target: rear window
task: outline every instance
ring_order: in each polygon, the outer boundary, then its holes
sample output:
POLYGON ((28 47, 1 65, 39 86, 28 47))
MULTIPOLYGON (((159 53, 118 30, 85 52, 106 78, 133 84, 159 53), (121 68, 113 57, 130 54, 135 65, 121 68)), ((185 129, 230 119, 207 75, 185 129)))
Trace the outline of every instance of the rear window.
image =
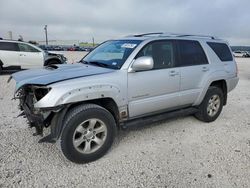
POLYGON ((10 42, 0 42, 0 50, 11 51, 18 51, 18 48, 16 43, 10 42))
POLYGON ((180 63, 179 61, 178 66, 192 66, 197 65, 208 64, 208 61, 204 51, 203 50, 199 42, 198 41, 186 40, 178 40, 178 44, 180 59, 180 63))
POLYGON ((212 49, 214 51, 221 61, 232 61, 233 59, 232 55, 229 48, 227 44, 223 43, 217 43, 211 42, 207 42, 207 43, 212 49))

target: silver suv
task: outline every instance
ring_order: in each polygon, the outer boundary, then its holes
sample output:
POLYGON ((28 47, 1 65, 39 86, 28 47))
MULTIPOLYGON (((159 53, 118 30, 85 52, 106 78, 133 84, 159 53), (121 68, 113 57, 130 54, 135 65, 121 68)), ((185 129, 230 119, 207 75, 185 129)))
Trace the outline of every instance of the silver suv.
POLYGON ((16 98, 20 98, 20 108, 29 121, 31 126, 36 128, 36 135, 42 135, 44 127, 50 127, 50 134, 43 137, 40 141, 54 143, 59 140, 63 154, 70 160, 77 163, 89 162, 98 159, 108 151, 114 139, 117 128, 125 128, 153 122, 179 115, 193 115, 203 122, 213 122, 219 115, 223 107, 227 102, 227 93, 236 87, 238 82, 237 67, 227 42, 214 37, 157 33, 149 33, 147 34, 135 35, 115 40, 111 40, 104 42, 87 55, 78 63, 71 65, 52 65, 40 70, 28 70, 13 74, 12 78, 16 80, 16 98))

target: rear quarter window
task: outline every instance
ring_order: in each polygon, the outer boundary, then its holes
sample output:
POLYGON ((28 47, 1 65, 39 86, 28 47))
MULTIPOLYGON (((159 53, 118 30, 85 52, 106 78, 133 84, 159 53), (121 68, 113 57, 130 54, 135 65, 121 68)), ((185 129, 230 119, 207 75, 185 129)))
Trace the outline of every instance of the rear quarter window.
POLYGON ((210 47, 216 54, 219 58, 220 60, 224 62, 225 61, 232 61, 233 59, 231 52, 227 44, 223 43, 207 42, 207 43, 210 47))
POLYGON ((12 42, 0 42, 0 50, 11 51, 18 51, 18 48, 16 43, 12 42))

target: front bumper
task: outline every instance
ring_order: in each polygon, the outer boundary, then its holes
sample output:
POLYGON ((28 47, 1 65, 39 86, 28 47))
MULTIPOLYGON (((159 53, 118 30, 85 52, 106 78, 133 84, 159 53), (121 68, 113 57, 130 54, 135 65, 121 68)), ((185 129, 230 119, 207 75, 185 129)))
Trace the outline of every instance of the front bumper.
POLYGON ((33 135, 35 136, 38 135, 42 135, 43 133, 43 129, 45 125, 44 124, 44 117, 40 114, 36 114, 34 113, 26 102, 24 102, 20 104, 20 106, 23 111, 23 113, 21 114, 26 115, 24 116, 28 119, 30 126, 31 127, 35 127, 36 131, 33 135))

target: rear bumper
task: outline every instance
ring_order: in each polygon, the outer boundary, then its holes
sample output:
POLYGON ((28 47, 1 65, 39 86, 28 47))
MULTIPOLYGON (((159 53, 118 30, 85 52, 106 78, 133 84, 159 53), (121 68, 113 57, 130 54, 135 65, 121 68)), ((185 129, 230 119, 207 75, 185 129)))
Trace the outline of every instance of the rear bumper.
POLYGON ((239 81, 239 77, 234 77, 226 80, 227 86, 227 91, 229 92, 233 90, 237 85, 239 81))

